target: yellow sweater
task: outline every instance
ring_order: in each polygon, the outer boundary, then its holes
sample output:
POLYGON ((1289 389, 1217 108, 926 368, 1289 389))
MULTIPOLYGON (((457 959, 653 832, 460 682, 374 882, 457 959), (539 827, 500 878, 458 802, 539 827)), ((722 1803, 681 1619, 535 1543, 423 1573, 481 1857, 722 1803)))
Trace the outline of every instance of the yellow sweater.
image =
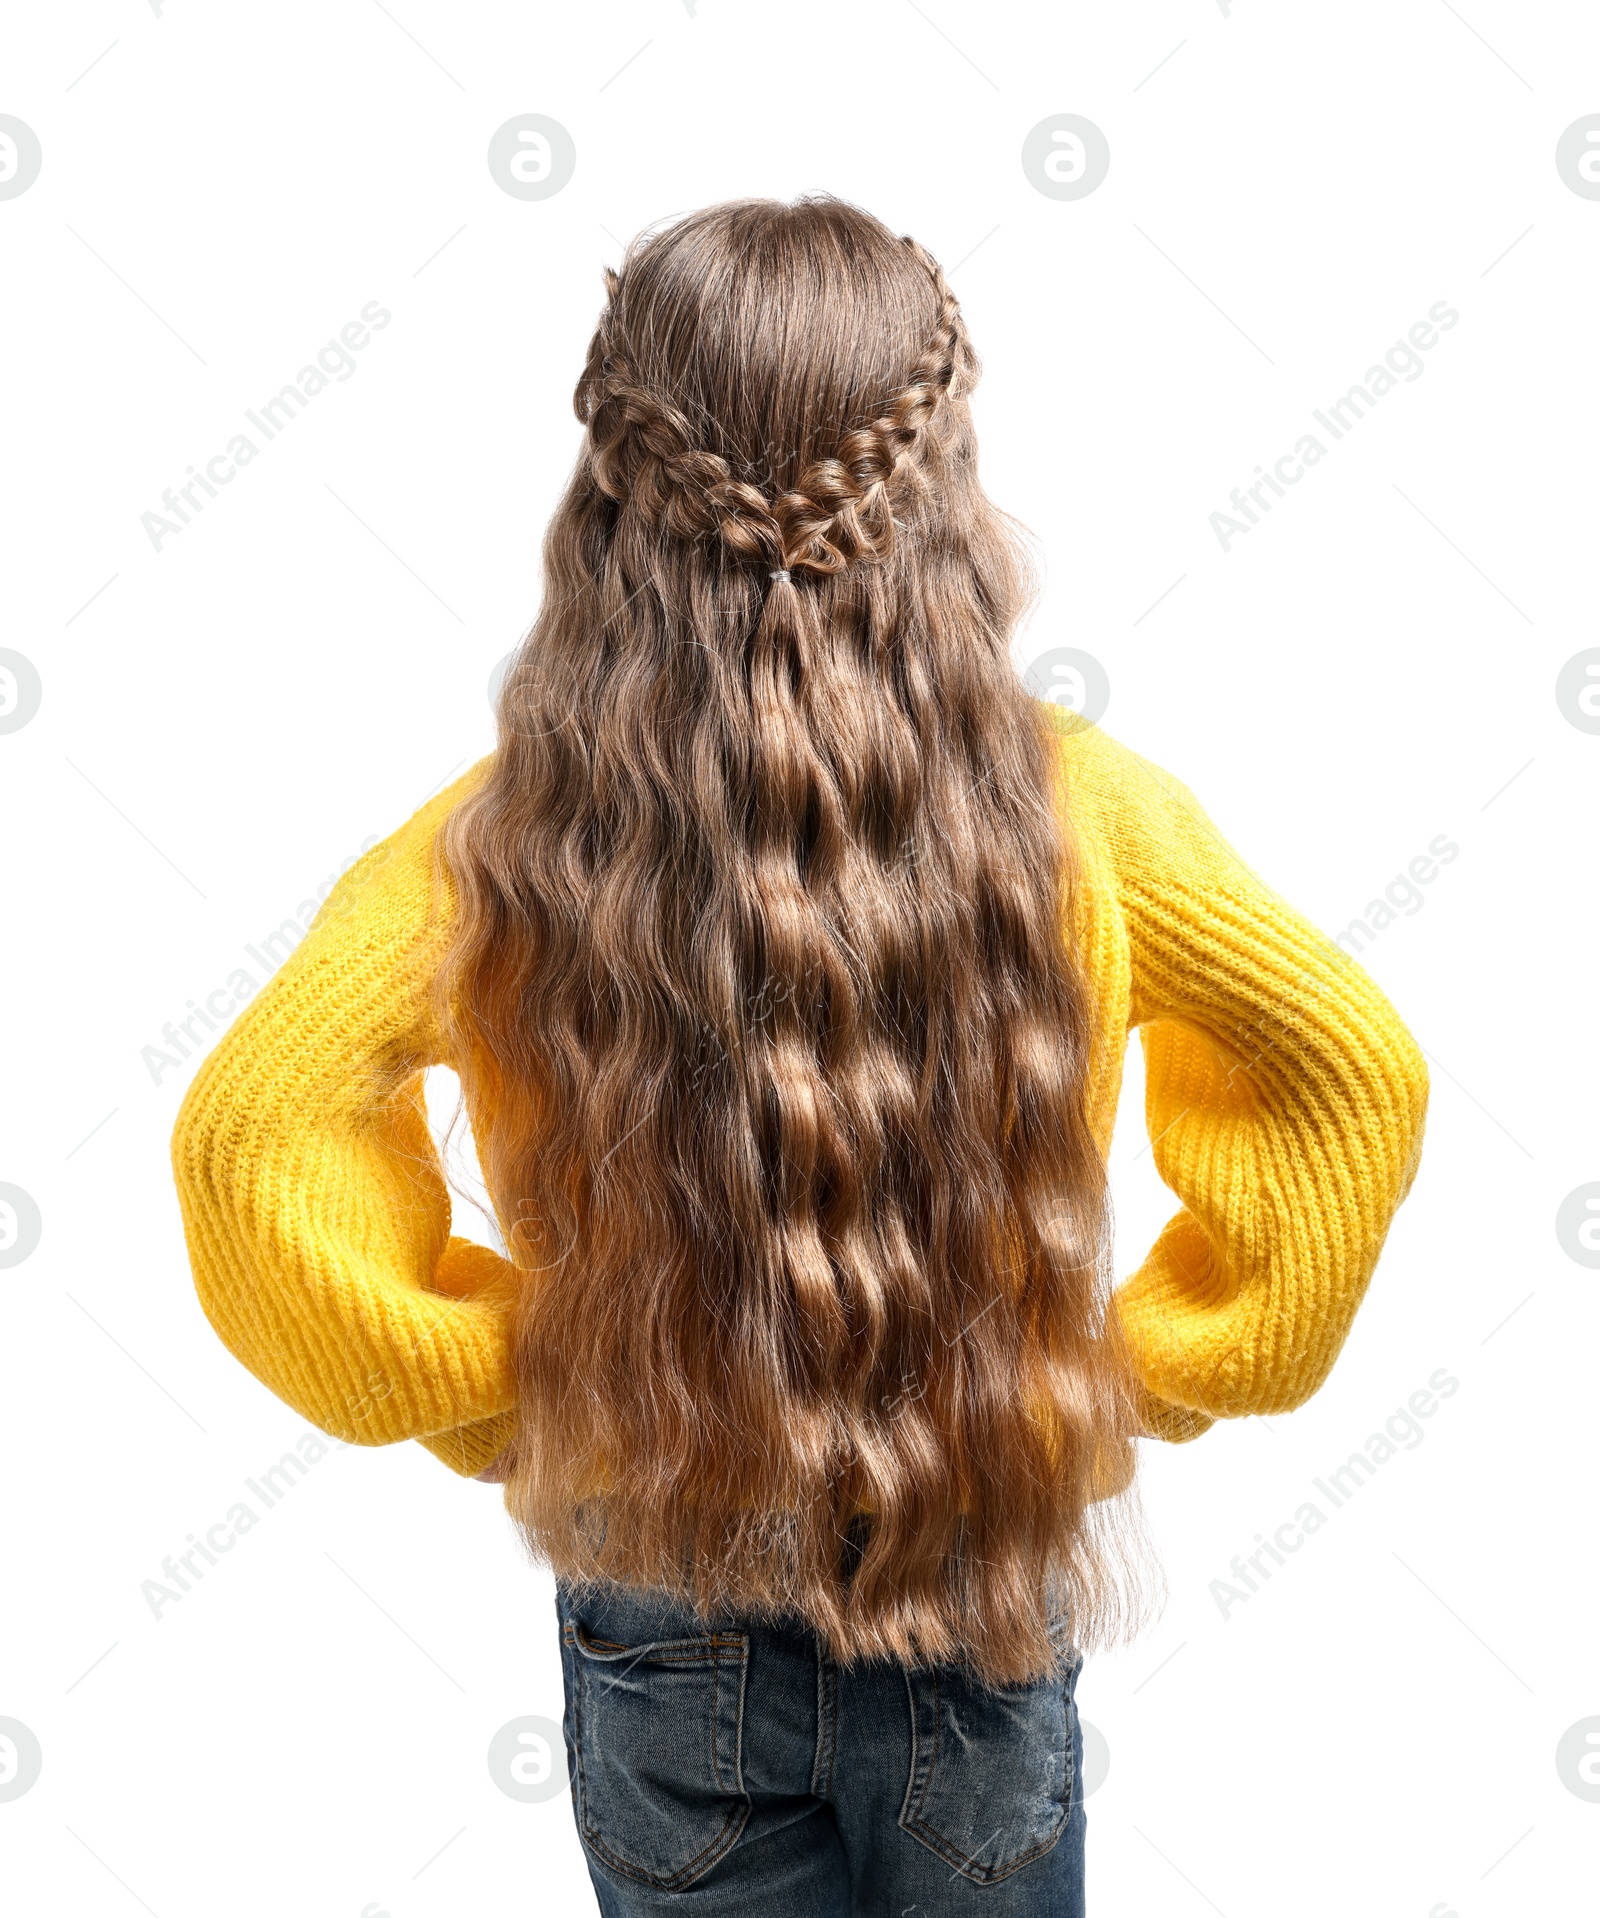
MULTIPOLYGON (((1115 1298, 1147 1391, 1146 1426, 1165 1439, 1189 1439, 1217 1418, 1288 1411, 1318 1389, 1337 1355, 1419 1161, 1428 1091, 1426 1064, 1394 1008, 1361 967, 1277 895, 1229 848, 1185 785, 1091 725, 1057 710, 1059 776, 1080 853, 1076 937, 1097 1008, 1090 1109, 1102 1150, 1109 1148, 1129 1030, 1139 1029, 1146 1059, 1146 1116, 1156 1168, 1182 1204, 1115 1298)), ((171 1149, 196 1290, 212 1325, 239 1360, 308 1420, 350 1442, 381 1444, 416 1438, 461 1474, 478 1473, 510 1438, 515 1392, 508 1340, 512 1269, 495 1254, 450 1234, 451 1204, 423 1105, 423 1069, 449 1060, 427 997, 455 910, 454 889, 434 847, 441 822, 490 765, 486 758, 349 870, 299 946, 205 1060, 181 1105, 171 1149)))

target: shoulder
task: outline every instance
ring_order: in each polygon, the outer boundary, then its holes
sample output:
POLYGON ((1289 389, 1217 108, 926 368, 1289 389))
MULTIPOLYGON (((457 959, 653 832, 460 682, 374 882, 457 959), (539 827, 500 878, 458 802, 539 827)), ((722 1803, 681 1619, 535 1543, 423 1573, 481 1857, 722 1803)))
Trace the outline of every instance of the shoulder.
POLYGON ((1155 835, 1159 837, 1179 821, 1209 825, 1199 801, 1183 780, 1069 708, 1039 700, 1055 749, 1064 802, 1075 821, 1115 846, 1155 835))
POLYGON ((369 909, 378 898, 393 899, 419 893, 431 894, 435 880, 449 880, 442 861, 441 834, 455 810, 481 789, 493 768, 495 756, 491 753, 473 764, 466 772, 451 778, 387 836, 364 852, 345 872, 318 912, 314 927, 354 916, 361 907, 369 909))

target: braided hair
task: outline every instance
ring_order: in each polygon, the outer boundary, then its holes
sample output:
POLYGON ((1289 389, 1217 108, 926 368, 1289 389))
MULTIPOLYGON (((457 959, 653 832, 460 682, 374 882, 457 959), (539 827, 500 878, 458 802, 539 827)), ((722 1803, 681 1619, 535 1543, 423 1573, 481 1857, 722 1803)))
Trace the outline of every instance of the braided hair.
POLYGON ((836 1656, 963 1657, 995 1682, 1049 1668, 1063 1592, 1080 1646, 1112 1636, 1128 1617, 1123 1502, 1097 1499, 1133 1448, 1135 1393, 1105 1300, 1111 1278, 1104 1160, 1085 1104, 1092 1019, 1073 949, 1073 843, 1044 712, 1021 686, 1008 646, 1031 585, 1017 536, 979 488, 969 404, 978 368, 956 300, 931 254, 840 201, 715 206, 634 242, 608 292, 573 399, 585 431, 574 474, 544 539, 544 604, 502 683, 498 748, 486 777, 449 819, 443 847, 461 907, 437 990, 494 1203, 520 1276, 515 1348, 520 1423, 506 1497, 532 1548, 570 1582, 605 1577, 680 1593, 704 1613, 781 1613, 809 1620, 836 1656), (859 1563, 844 1559, 865 1513, 859 1563))
POLYGON ((670 399, 641 380, 629 364, 618 312, 621 279, 607 269, 608 300, 575 393, 575 411, 588 428, 593 475, 602 492, 679 540, 716 539, 729 555, 766 565, 772 575, 833 574, 858 561, 882 560, 893 550, 896 490, 917 485, 922 442, 937 429, 943 401, 961 396, 975 380, 976 366, 958 304, 935 258, 907 235, 904 243, 926 271, 939 304, 932 337, 882 415, 849 431, 829 457, 810 461, 793 487, 770 498, 762 488, 734 477, 728 459, 699 447, 691 421, 670 399))

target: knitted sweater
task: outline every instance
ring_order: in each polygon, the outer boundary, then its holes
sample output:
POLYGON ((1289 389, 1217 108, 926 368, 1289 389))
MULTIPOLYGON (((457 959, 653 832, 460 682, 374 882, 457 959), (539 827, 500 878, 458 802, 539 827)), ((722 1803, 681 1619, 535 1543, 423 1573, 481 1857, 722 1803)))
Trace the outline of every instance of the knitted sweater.
MULTIPOLYGON (((1113 1295, 1144 1385, 1146 1428, 1165 1439, 1189 1439, 1219 1418, 1285 1411, 1303 1402, 1328 1375, 1419 1163, 1428 1091, 1426 1064, 1394 1008, 1362 968, 1266 885, 1229 847, 1185 785, 1078 717, 1056 710, 1059 793, 1079 850, 1073 926, 1095 1009, 1088 1110, 1103 1152, 1109 1148, 1129 1029, 1138 1028, 1145 1053, 1147 1123, 1156 1169, 1181 1203, 1141 1264, 1113 1295)), ((202 1064, 177 1115, 171 1158, 200 1303, 222 1339, 247 1367, 308 1420, 352 1443, 418 1440, 462 1475, 478 1473, 511 1437, 516 1391, 509 1342, 516 1275, 499 1255, 451 1234, 451 1204, 424 1107, 423 1069, 450 1061, 428 995, 455 913, 455 890, 435 844, 443 820, 488 769, 486 758, 348 871, 305 937, 202 1064)))

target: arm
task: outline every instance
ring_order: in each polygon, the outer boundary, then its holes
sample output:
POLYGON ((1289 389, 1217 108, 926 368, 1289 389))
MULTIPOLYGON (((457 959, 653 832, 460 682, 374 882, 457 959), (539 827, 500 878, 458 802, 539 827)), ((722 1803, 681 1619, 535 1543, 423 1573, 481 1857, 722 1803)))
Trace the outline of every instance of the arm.
POLYGON ((1160 1437, 1190 1438, 1217 1418, 1291 1410, 1319 1388, 1337 1356, 1419 1162, 1429 1086, 1424 1057, 1388 999, 1360 966, 1264 883, 1233 851, 1183 784, 1101 734, 1096 747, 1108 797, 1102 823, 1111 847, 1133 969, 1129 1024, 1140 1029, 1146 1064, 1146 1116, 1157 1170, 1183 1203, 1115 1300, 1149 1399, 1147 1424, 1160 1437))
POLYGON ((428 995, 454 915, 454 888, 434 853, 435 834, 481 764, 350 869, 291 956, 208 1056, 186 1094, 172 1137, 173 1169, 197 1293, 213 1327, 241 1362, 307 1419, 350 1443, 383 1444, 416 1437, 465 1476, 481 1470, 509 1440, 515 1391, 507 1341, 516 1270, 496 1254, 449 1235, 451 1204, 424 1107, 423 1071, 446 1056, 428 995))

